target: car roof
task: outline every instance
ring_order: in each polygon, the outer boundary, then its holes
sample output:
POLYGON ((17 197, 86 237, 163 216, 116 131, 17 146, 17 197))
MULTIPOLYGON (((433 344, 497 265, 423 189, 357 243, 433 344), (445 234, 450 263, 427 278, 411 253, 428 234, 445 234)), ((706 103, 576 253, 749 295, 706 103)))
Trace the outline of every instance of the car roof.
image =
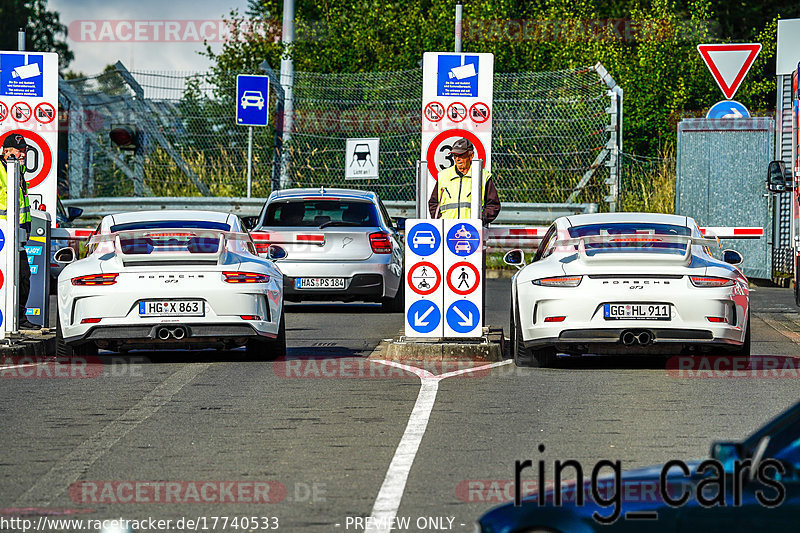
POLYGON ((122 224, 135 222, 173 220, 182 221, 204 221, 230 224, 230 214, 222 212, 194 210, 151 210, 149 211, 141 211, 120 213, 106 216, 103 221, 111 225, 122 224))
POLYGON ((641 222, 676 225, 683 226, 690 226, 690 218, 685 216, 680 215, 657 213, 595 213, 591 214, 585 214, 562 217, 563 222, 568 226, 576 226, 596 224, 623 223, 641 222))
POLYGON ((298 188, 275 191, 270 194, 268 201, 297 198, 308 198, 319 199, 328 198, 332 199, 341 198, 368 200, 374 202, 378 202, 378 197, 376 193, 368 191, 344 188, 332 188, 320 187, 318 188, 298 188))

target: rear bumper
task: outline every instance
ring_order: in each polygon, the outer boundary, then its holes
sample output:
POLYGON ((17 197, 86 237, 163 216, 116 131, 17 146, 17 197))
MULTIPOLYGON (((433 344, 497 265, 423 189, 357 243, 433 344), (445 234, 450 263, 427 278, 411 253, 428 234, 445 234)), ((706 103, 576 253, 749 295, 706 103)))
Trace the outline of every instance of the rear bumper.
POLYGON ((345 280, 345 289, 298 289, 296 283, 299 278, 284 276, 284 299, 291 301, 309 300, 322 301, 360 300, 369 301, 378 301, 386 294, 384 278, 381 274, 357 274, 345 280))
POLYGON ((90 327, 82 334, 65 337, 65 343, 79 345, 88 342, 96 342, 101 348, 118 346, 161 348, 179 347, 189 345, 201 345, 205 347, 242 345, 250 338, 276 338, 276 333, 257 329, 253 323, 243 323, 239 324, 225 323, 191 324, 192 323, 181 323, 146 324, 138 325, 98 325, 90 327), (160 339, 158 333, 162 328, 183 330, 184 337, 178 340, 173 337, 165 340, 160 339))
POLYGON ((630 354, 646 353, 651 354, 657 353, 670 354, 689 345, 703 351, 719 348, 733 348, 742 344, 731 337, 720 337, 710 330, 678 328, 649 328, 640 326, 625 328, 567 329, 548 337, 542 337, 522 342, 526 348, 554 347, 559 351, 566 352, 630 354), (637 335, 646 331, 652 339, 645 345, 636 344, 628 345, 623 344, 622 337, 627 332, 632 332, 637 335))

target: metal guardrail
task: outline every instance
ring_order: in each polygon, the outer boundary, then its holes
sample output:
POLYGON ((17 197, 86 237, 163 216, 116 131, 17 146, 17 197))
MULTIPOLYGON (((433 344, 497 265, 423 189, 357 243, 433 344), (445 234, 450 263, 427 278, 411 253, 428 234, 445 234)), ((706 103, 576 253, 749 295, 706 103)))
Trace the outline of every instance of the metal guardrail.
MULTIPOLYGON (((64 200, 63 205, 79 207, 84 210, 83 218, 98 218, 109 214, 131 211, 178 209, 207 210, 228 212, 241 216, 254 216, 259 214, 267 198, 221 197, 138 197, 136 198, 85 198, 64 200)), ((556 218, 569 215, 598 212, 596 203, 503 203, 501 212, 495 222, 499 224, 513 224, 537 226, 548 225, 556 218)), ((415 214, 415 206, 413 201, 386 201, 384 204, 392 217, 412 218, 415 214)))

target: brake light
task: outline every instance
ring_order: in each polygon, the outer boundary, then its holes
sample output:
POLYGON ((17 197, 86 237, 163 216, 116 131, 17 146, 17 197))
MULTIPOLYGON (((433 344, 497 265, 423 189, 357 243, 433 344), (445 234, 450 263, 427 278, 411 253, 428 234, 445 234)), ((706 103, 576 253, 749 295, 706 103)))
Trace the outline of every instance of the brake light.
POLYGON ((269 275, 249 272, 223 272, 224 281, 230 283, 267 283, 270 279, 269 275))
POLYGON ((720 287, 731 286, 735 283, 732 279, 718 277, 690 276, 691 283, 696 287, 720 287))
POLYGON ((725 317, 720 317, 708 316, 706 317, 709 322, 716 323, 721 323, 726 322, 726 321, 725 317))
POLYGON ((388 254, 392 253, 392 244, 388 233, 384 232, 377 232, 369 235, 370 244, 373 252, 377 254, 388 254))
POLYGON ((99 323, 101 320, 101 318, 85 318, 81 320, 81 324, 87 324, 99 323))
POLYGON ((195 235, 194 233, 180 232, 162 232, 158 233, 150 233, 146 234, 146 237, 194 237, 195 235))
POLYGON ((71 283, 76 286, 87 286, 108 285, 112 285, 116 283, 116 279, 119 274, 117 273, 109 273, 107 274, 100 274, 81 276, 71 279, 71 283))
POLYGON ((554 277, 544 278, 532 281, 533 284, 542 286, 553 287, 576 287, 582 282, 582 276, 558 276, 554 277))
POLYGON ((240 315, 240 318, 243 320, 261 320, 261 317, 256 315, 240 315))
POLYGON ((545 323, 552 322, 562 322, 565 320, 566 316, 549 316, 551 317, 546 317, 544 320, 545 323))

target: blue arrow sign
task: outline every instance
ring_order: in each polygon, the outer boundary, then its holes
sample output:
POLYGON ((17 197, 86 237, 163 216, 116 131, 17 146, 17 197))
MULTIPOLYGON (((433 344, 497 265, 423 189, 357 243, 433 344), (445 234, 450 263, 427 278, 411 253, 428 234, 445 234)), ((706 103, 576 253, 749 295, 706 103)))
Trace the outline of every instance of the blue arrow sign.
POLYGON ((3 249, 5 241, 5 237, 1 229, 0 232, 0 251, 3 249))
POLYGON ((708 111, 706 118, 709 119, 724 119, 747 118, 751 116, 748 109, 744 105, 737 101, 731 100, 725 100, 717 103, 708 111))
POLYGON ((459 333, 467 333, 473 330, 481 324, 481 320, 480 311, 474 303, 468 300, 460 300, 453 303, 448 309, 446 313, 446 318, 448 326, 453 330, 459 333))
POLYGON ((414 254, 424 257, 431 255, 437 251, 441 245, 441 233, 437 227, 429 223, 418 223, 408 233, 406 238, 410 249, 414 254))
POLYGON ((237 75, 237 82, 236 113, 236 122, 238 125, 255 126, 267 126, 269 119, 268 113, 269 109, 269 78, 266 76, 244 75, 237 75))
POLYGON ((450 251, 456 255, 463 257, 468 256, 475 252, 480 246, 480 234, 472 224, 464 222, 456 224, 448 231, 447 238, 447 245, 450 251))
POLYGON ((431 301, 427 300, 419 300, 410 306, 407 315, 407 320, 412 329, 420 333, 429 333, 438 327, 441 321, 441 313, 437 305, 431 301))

